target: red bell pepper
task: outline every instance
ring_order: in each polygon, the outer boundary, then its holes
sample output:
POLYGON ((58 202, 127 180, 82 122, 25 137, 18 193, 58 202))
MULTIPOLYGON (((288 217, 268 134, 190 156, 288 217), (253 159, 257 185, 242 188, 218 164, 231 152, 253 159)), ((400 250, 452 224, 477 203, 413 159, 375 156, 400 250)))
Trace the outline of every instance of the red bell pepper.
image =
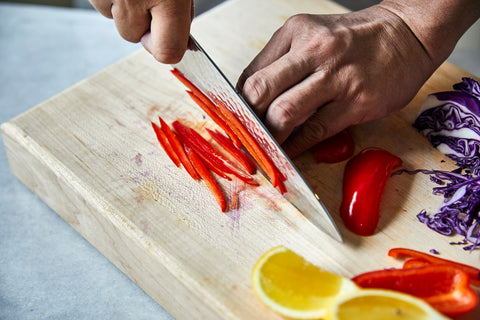
POLYGON ((391 174, 392 169, 401 166, 402 160, 398 157, 385 150, 377 148, 367 148, 348 161, 345 168, 343 180, 343 194, 340 209, 340 215, 345 225, 350 231, 363 236, 373 235, 379 221, 381 200, 388 180, 391 174))
POLYGON ((355 146, 354 141, 348 130, 344 130, 339 133, 319 143, 313 147, 314 156, 317 163, 335 163, 343 161, 353 156, 355 150, 355 146))
POLYGON ((212 100, 207 96, 181 73, 178 69, 174 69, 170 72, 192 92, 187 91, 192 99, 211 117, 213 121, 223 129, 239 149, 243 145, 258 163, 269 177, 274 187, 278 187, 282 195, 287 191, 283 182, 286 180, 285 176, 278 170, 271 159, 265 153, 241 122, 228 110, 222 100, 216 99, 212 100))
POLYGON ((206 96, 202 99, 196 95, 191 91, 186 91, 192 99, 214 122, 231 138, 233 142, 237 147, 241 147, 241 143, 237 136, 235 135, 233 131, 226 123, 221 116, 217 113, 218 111, 215 105, 206 96), (209 104, 205 103, 205 101, 209 101, 209 104))
POLYGON ((186 127, 178 121, 174 121, 172 125, 182 142, 197 152, 200 157, 207 163, 228 174, 232 174, 246 183, 251 185, 258 186, 254 179, 246 175, 241 172, 215 149, 212 145, 193 129, 186 127))
POLYGON ((272 185, 279 188, 279 190, 283 195, 286 191, 283 181, 285 181, 285 177, 280 172, 271 159, 267 155, 250 133, 248 130, 234 114, 226 107, 224 102, 219 99, 214 99, 214 101, 223 116, 243 145, 253 157, 271 180, 272 185))
POLYGON ((205 182, 211 191, 220 207, 222 212, 226 212, 227 204, 225 198, 216 180, 212 177, 210 173, 204 164, 198 156, 192 149, 187 146, 185 148, 188 156, 191 162, 201 177, 205 182))
POLYGON ((454 316, 464 314, 473 310, 478 305, 478 296, 475 291, 470 287, 468 275, 463 271, 449 265, 430 265, 409 269, 388 269, 369 272, 358 275, 352 279, 356 284, 363 288, 378 288, 398 291, 415 296, 424 300, 440 312, 449 316, 454 316))
POLYGON ((412 267, 414 264, 418 265, 422 261, 429 264, 442 265, 449 265, 456 268, 464 271, 469 276, 471 285, 480 286, 480 269, 467 265, 459 263, 449 260, 441 258, 425 253, 411 249, 403 248, 394 248, 389 250, 388 255, 394 258, 412 258, 416 260, 409 265, 407 264, 406 268, 412 267))
POLYGON ((241 150, 237 148, 233 142, 218 131, 213 131, 207 128, 206 130, 215 141, 226 151, 238 161, 238 162, 249 174, 253 174, 255 166, 253 162, 249 157, 244 154, 241 150))
POLYGON ((162 131, 164 132, 170 144, 177 155, 180 161, 186 170, 193 179, 196 180, 200 179, 200 177, 191 163, 182 145, 175 134, 161 117, 159 117, 160 122, 162 131))
POLYGON ((151 122, 151 124, 156 135, 158 141, 162 147, 163 149, 172 161, 179 168, 181 164, 177 154, 176 154, 168 140, 167 136, 165 134, 157 124, 153 122, 151 122))

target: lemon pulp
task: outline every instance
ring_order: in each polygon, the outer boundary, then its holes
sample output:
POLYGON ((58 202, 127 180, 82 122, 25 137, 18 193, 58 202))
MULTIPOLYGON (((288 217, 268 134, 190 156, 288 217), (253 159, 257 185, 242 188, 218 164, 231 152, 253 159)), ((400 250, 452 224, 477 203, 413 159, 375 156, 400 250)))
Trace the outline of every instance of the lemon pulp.
POLYGON ((322 318, 336 298, 343 294, 359 290, 357 286, 350 280, 324 270, 314 265, 284 246, 280 246, 268 250, 257 262, 252 271, 252 282, 254 291, 260 300, 276 312, 286 317, 297 319, 313 319, 322 318))
POLYGON ((280 304, 287 308, 300 309, 305 311, 314 310, 328 306, 341 289, 342 283, 342 278, 334 274, 322 270, 290 251, 284 251, 270 258, 269 263, 263 266, 260 272, 261 276, 260 283, 266 295, 280 304))
POLYGON ((371 296, 369 297, 359 297, 348 301, 341 305, 338 315, 338 320, 349 319, 381 320, 384 319, 417 319, 419 320, 428 319, 426 312, 417 306, 405 301, 395 298, 389 297, 371 296))
POLYGON ((348 320, 352 319, 359 320, 380 320, 385 319, 400 320, 404 319, 413 320, 444 320, 448 318, 435 311, 432 307, 422 300, 412 296, 395 291, 379 289, 362 289, 339 298, 328 311, 326 319, 331 320, 348 320))

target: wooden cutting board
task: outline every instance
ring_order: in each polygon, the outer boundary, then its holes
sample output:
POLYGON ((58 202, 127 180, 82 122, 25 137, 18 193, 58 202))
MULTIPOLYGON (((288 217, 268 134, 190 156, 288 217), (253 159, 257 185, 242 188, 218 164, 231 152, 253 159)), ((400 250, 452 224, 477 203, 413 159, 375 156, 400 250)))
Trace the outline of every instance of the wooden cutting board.
MULTIPOLYGON (((338 216, 344 163, 331 165, 315 164, 311 154, 306 154, 295 161, 335 219, 344 238, 344 244, 330 239, 308 221, 258 174, 254 177, 262 184, 256 188, 246 187, 238 181, 222 183, 229 202, 237 201, 227 214, 221 213, 205 184, 190 180, 185 171, 176 168, 159 147, 149 123, 160 115, 168 121, 181 118, 198 127, 213 126, 186 95, 183 87, 169 72, 170 67, 158 63, 145 51, 141 50, 2 125, 2 132, 11 168, 15 175, 109 259, 176 318, 213 319, 278 319, 254 297, 250 282, 250 272, 257 259, 268 249, 283 244, 325 269, 347 277, 369 270, 400 266, 400 262, 387 258, 387 250, 393 247, 406 247, 426 251, 436 248, 443 257, 480 266, 479 252, 469 253, 448 243, 461 239, 439 236, 417 221, 416 215, 421 209, 434 210, 442 202, 441 197, 432 195, 432 184, 426 176, 393 176, 388 183, 381 210, 382 215, 377 233, 371 237, 358 237, 347 231, 338 216)), ((296 13, 341 13, 347 10, 332 2, 316 0, 291 1, 283 0, 231 0, 193 21, 193 34, 234 84, 244 68, 288 17, 296 13)), ((410 126, 428 93, 449 89, 467 73, 450 64, 443 64, 403 111, 385 119, 352 127, 357 152, 366 147, 380 147, 402 157, 406 169, 453 169, 454 164, 434 148, 410 126)))

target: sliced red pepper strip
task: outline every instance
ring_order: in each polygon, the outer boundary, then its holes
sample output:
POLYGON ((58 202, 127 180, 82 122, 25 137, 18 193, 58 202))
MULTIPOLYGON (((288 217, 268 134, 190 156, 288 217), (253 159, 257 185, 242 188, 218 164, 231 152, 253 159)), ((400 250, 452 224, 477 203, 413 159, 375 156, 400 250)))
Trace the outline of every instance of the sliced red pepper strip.
POLYGON ((425 266, 427 265, 431 265, 431 263, 423 259, 417 258, 413 259, 409 259, 404 262, 402 266, 403 270, 404 269, 419 267, 425 266))
POLYGON ((205 95, 203 99, 196 95, 191 91, 186 91, 192 99, 219 127, 231 138, 233 142, 237 147, 241 147, 241 143, 237 136, 236 136, 232 130, 226 123, 223 119, 220 114, 217 113, 217 109, 213 102, 210 101, 205 95), (211 103, 205 103, 205 100, 209 101, 211 103))
POLYGON ((344 130, 339 133, 319 143, 313 147, 314 156, 317 163, 335 163, 343 161, 353 156, 355 150, 355 146, 354 141, 348 130, 344 130))
POLYGON ((182 145, 175 134, 161 117, 159 117, 160 122, 162 131, 164 132, 173 149, 174 150, 183 166, 189 174, 194 180, 198 180, 200 177, 191 163, 182 145))
POLYGON ((192 149, 187 146, 185 149, 188 156, 191 162, 201 177, 205 182, 211 191, 220 207, 222 212, 225 212, 227 207, 227 203, 223 194, 218 184, 215 180, 210 173, 207 168, 198 156, 192 149))
POLYGON ((369 272, 358 275, 352 279, 356 284, 363 288, 378 288, 398 291, 412 295, 422 299, 430 304, 440 312, 446 315, 451 316, 464 314, 474 310, 478 303, 478 296, 474 290, 469 286, 469 277, 464 271, 448 265, 431 265, 409 269, 388 269, 369 272))
POLYGON ((232 141, 217 131, 213 131, 207 128, 206 130, 210 135, 219 145, 223 147, 225 151, 226 151, 237 160, 242 167, 250 174, 254 174, 254 168, 252 165, 252 161, 239 149, 235 145, 232 141))
POLYGON ((266 154, 255 139, 251 135, 247 129, 233 113, 227 108, 223 102, 218 99, 214 99, 220 111, 224 116, 227 122, 240 140, 245 148, 246 148, 270 178, 273 186, 278 188, 279 182, 283 176, 276 167, 273 162, 266 154))
POLYGON ((258 186, 254 179, 243 174, 224 157, 206 140, 194 130, 186 127, 178 121, 174 121, 172 125, 178 134, 182 142, 190 147, 197 152, 199 156, 203 158, 203 160, 210 163, 218 169, 226 173, 235 175, 238 178, 246 183, 254 186, 258 186))
POLYGON ((201 90, 185 77, 186 76, 177 69, 175 68, 171 70, 172 74, 191 91, 186 91, 192 99, 210 116, 210 118, 226 132, 238 147, 241 147, 241 143, 230 128, 225 122, 219 113, 215 105, 208 96, 205 95, 201 90))
POLYGON ((403 248, 391 248, 388 253, 389 256, 395 258, 411 258, 422 259, 432 264, 446 264, 462 270, 467 273, 470 279, 471 284, 476 286, 480 286, 480 269, 467 265, 459 263, 446 259, 441 258, 425 253, 411 249, 403 248))
POLYGON ((157 139, 165 152, 169 157, 174 164, 178 167, 182 166, 181 165, 180 161, 177 155, 169 142, 167 137, 163 131, 156 123, 152 122, 151 123, 151 124, 156 135, 157 139))
POLYGON ((220 177, 229 181, 233 180, 228 175, 217 168, 210 162, 206 161, 204 161, 205 166, 212 172, 213 172, 219 176, 220 177))
POLYGON ((382 197, 388 180, 391 174, 392 169, 398 167, 402 164, 402 160, 389 152, 379 148, 367 148, 348 161, 345 168, 343 180, 343 191, 342 200, 340 208, 340 215, 346 227, 351 231, 359 235, 366 236, 373 235, 377 226, 380 216, 380 206, 382 197))

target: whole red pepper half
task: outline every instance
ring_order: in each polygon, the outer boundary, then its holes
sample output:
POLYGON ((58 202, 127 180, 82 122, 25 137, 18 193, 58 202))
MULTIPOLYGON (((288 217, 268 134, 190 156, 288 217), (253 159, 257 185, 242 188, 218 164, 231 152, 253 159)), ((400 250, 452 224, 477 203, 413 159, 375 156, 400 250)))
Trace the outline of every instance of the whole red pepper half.
POLYGON ((402 160, 389 152, 379 148, 367 148, 348 161, 345 168, 343 180, 343 191, 342 200, 340 208, 340 215, 346 227, 351 231, 359 235, 366 236, 373 235, 379 221, 381 200, 384 193, 385 187, 393 169, 402 166, 402 160))
POLYGON ((314 156, 317 163, 335 163, 343 161, 353 156, 355 150, 355 146, 354 141, 348 130, 344 130, 339 133, 319 143, 313 147, 314 156))
POLYGON ((468 275, 462 270, 450 265, 428 265, 407 269, 387 269, 368 272, 358 275, 352 279, 356 284, 363 288, 378 288, 398 291, 415 296, 424 300, 438 311, 449 316, 457 316, 473 311, 478 304, 479 299, 475 291, 470 286, 470 280, 468 275))

